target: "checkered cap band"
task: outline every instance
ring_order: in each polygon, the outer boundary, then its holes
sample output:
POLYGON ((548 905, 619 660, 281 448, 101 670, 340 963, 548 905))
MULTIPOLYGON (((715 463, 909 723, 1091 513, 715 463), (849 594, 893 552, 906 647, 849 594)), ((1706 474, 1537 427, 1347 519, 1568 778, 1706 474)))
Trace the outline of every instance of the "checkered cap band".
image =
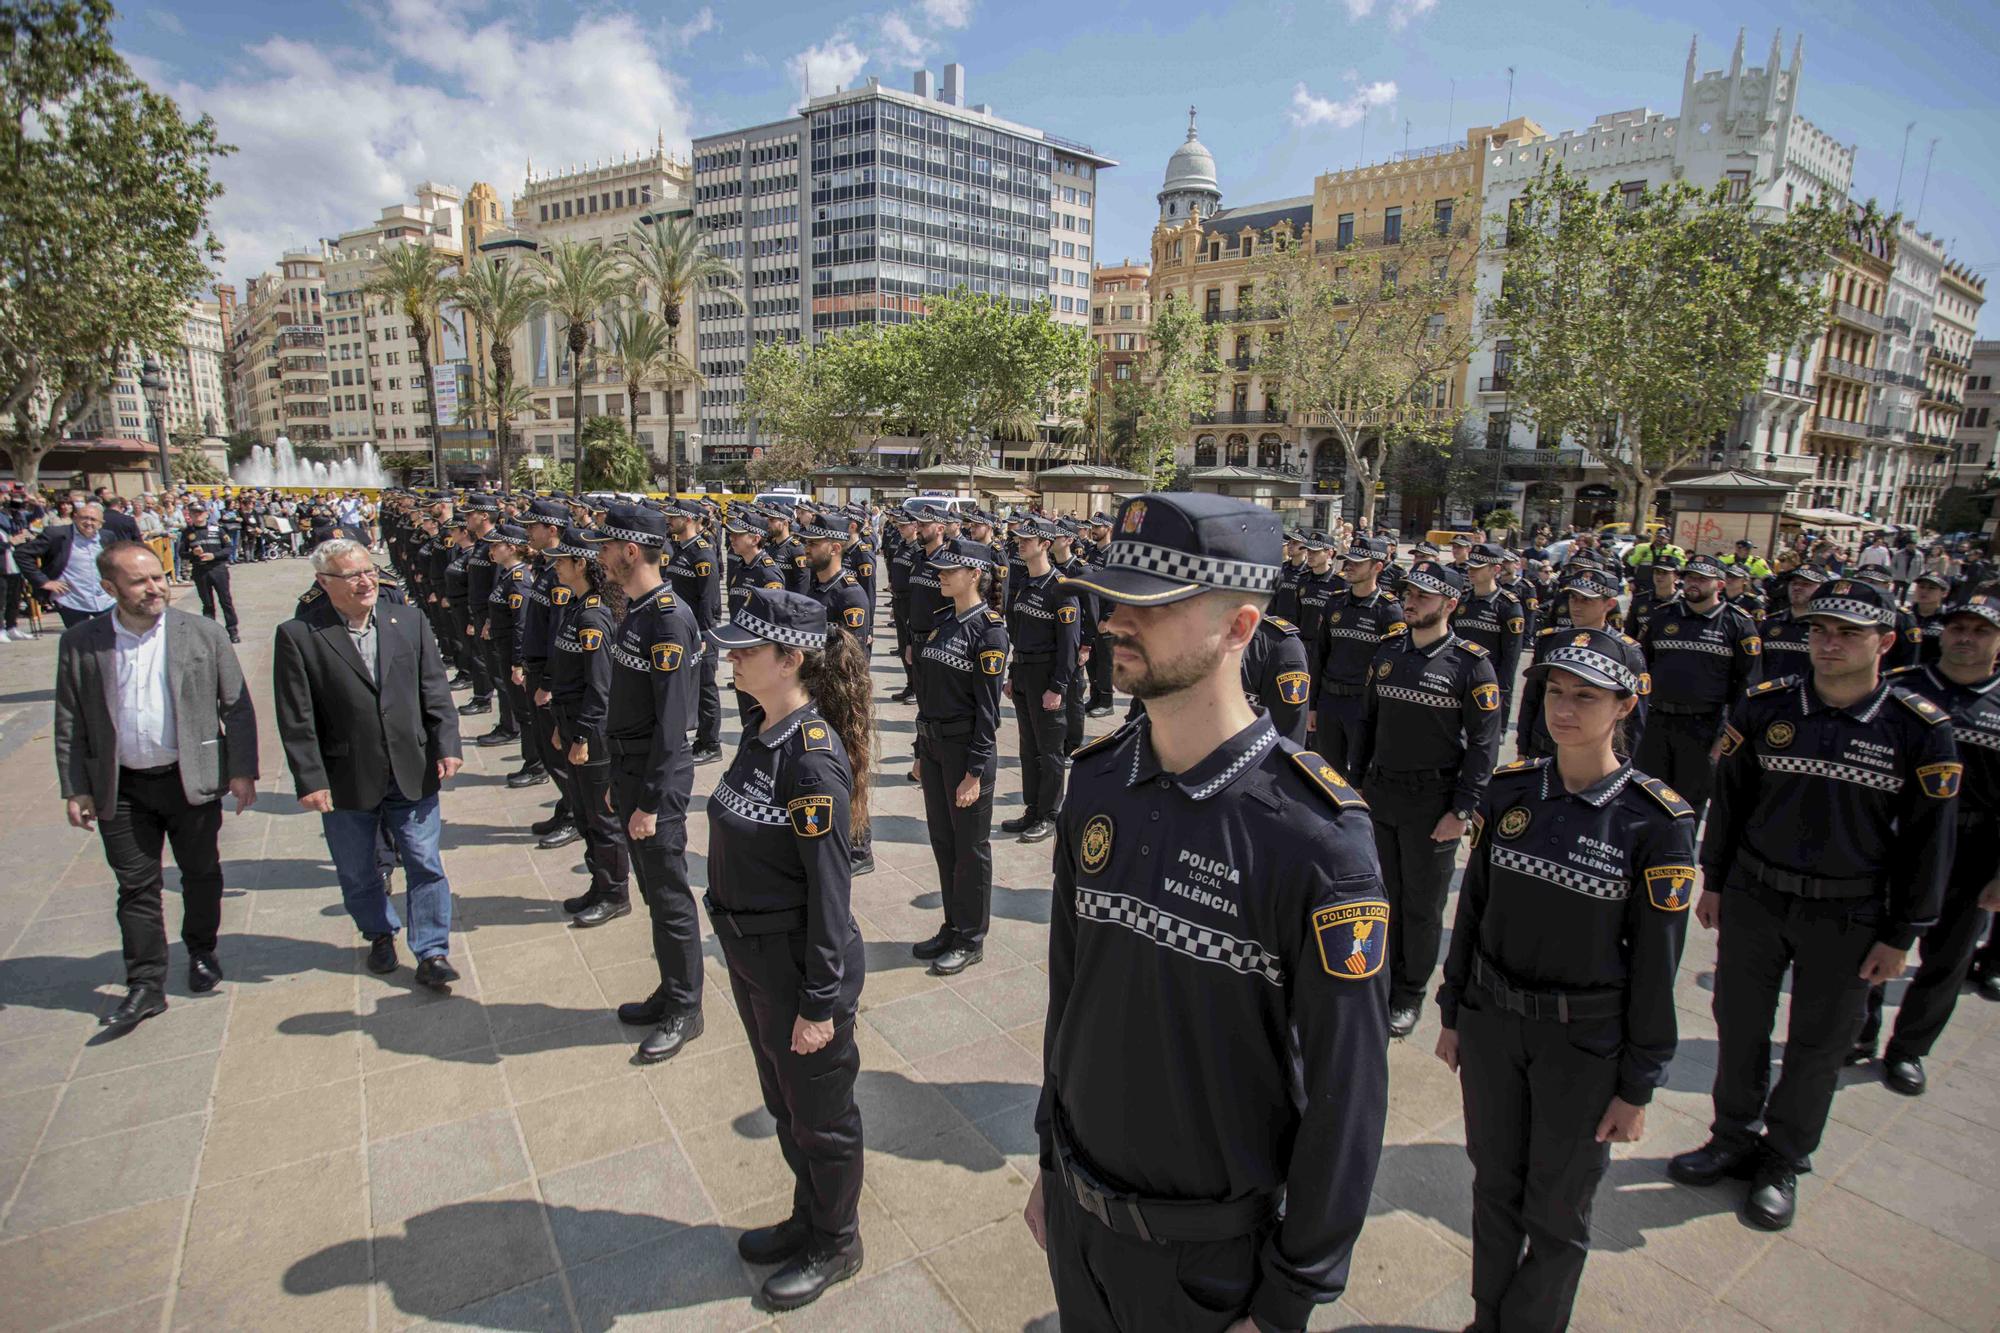
POLYGON ((1636 694, 1638 690, 1638 679, 1627 666, 1613 658, 1588 647, 1571 647, 1554 649, 1543 660, 1543 664, 1553 668, 1574 667, 1583 669, 1615 682, 1626 692, 1636 694))
POLYGON ((961 554, 947 546, 943 546, 934 554, 927 557, 929 564, 938 567, 988 569, 991 562, 974 557, 961 554))
POLYGON ((803 540, 847 540, 849 533, 815 524, 804 524, 795 529, 794 535, 803 540))
POLYGON ((817 650, 826 647, 826 636, 792 628, 777 626, 745 610, 738 610, 729 623, 743 631, 772 642, 809 650, 817 650))
POLYGON ((1815 595, 1805 610, 1799 613, 1801 617, 1825 616, 1858 624, 1881 625, 1893 625, 1895 620, 1895 611, 1861 599, 1815 595))
POLYGON ((1607 576, 1595 571, 1572 576, 1564 585, 1567 591, 1591 597, 1617 597, 1620 591, 1618 585, 1607 576))
POLYGON ((655 547, 663 547, 664 540, 658 535, 603 524, 598 530, 608 539, 627 541, 644 546, 655 547))
POLYGON ((564 556, 591 561, 598 559, 599 550, 596 546, 579 544, 567 541, 560 541, 549 549, 551 555, 564 556))
POLYGON ((1106 568, 1131 570, 1175 581, 1194 583, 1223 590, 1253 592, 1274 592, 1280 584, 1279 566, 1201 556, 1150 543, 1133 540, 1113 540, 1105 557, 1106 568))
POLYGON ((1460 590, 1444 580, 1433 575, 1429 571, 1414 568, 1403 576, 1402 583, 1426 592, 1445 597, 1460 597, 1460 590))
POLYGON ((1684 567, 1684 573, 1699 577, 1720 578, 1725 576, 1725 567, 1712 557, 1698 556, 1689 559, 1684 567))

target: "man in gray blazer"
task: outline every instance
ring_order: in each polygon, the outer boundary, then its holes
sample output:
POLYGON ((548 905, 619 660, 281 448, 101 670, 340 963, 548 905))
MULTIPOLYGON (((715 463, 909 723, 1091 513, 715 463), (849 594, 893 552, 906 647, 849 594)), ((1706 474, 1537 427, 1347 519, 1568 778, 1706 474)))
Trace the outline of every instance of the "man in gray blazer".
POLYGON ((170 842, 182 879, 182 938, 188 950, 188 984, 196 993, 210 991, 223 976, 216 954, 223 888, 218 842, 225 786, 240 813, 255 803, 258 756, 256 720, 240 667, 224 632, 211 621, 168 607, 167 575, 150 547, 131 542, 109 544, 96 559, 102 587, 116 601, 111 611, 68 628, 60 638, 54 715, 56 759, 70 824, 81 829, 97 828, 118 884, 118 911, 129 994, 101 1023, 124 1028, 163 1011, 168 952, 162 901, 162 844, 170 842))

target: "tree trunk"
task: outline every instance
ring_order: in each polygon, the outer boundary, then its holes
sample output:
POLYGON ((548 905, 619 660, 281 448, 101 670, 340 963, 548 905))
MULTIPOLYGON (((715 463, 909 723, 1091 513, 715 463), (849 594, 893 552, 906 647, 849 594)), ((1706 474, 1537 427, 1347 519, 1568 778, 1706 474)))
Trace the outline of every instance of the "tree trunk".
POLYGON ((663 392, 665 399, 667 421, 666 442, 668 465, 668 488, 670 496, 677 493, 679 481, 678 474, 679 457, 676 442, 677 414, 674 407, 673 394, 675 390, 670 380, 664 382, 663 392))
POLYGON ((433 476, 432 486, 443 487, 448 486, 443 458, 441 427, 438 420, 435 374, 430 352, 430 331, 421 320, 413 321, 419 358, 424 374, 427 414, 432 427, 431 448, 433 476))
MULTIPOLYGON (((677 494, 679 486, 678 454, 675 447, 674 428, 674 417, 671 398, 672 386, 669 382, 666 391, 668 395, 669 421, 666 444, 667 458, 667 488, 670 495, 677 494)), ((677 300, 663 299, 663 318, 669 333, 668 353, 670 358, 677 353, 681 313, 681 303, 677 300)))
POLYGON ((500 477, 503 488, 511 491, 511 471, 509 465, 510 443, 510 423, 503 406, 508 400, 512 377, 511 348, 502 347, 500 338, 495 337, 492 358, 494 369, 494 384, 498 397, 495 407, 495 442, 500 477))
POLYGON ((1375 485, 1376 469, 1365 460, 1357 457, 1354 462, 1356 475, 1361 487, 1361 500, 1359 513, 1356 522, 1356 532, 1372 532, 1375 527, 1375 515, 1377 500, 1375 485))
POLYGON ((588 329, 582 324, 570 324, 567 339, 572 361, 572 405, 574 470, 577 489, 580 495, 586 488, 585 481, 587 473, 582 432, 583 421, 582 408, 582 355, 588 343, 588 329))
POLYGON ((1652 521, 1652 510, 1653 502, 1661 487, 1658 481, 1642 472, 1635 470, 1631 478, 1634 495, 1632 530, 1635 541, 1645 539, 1647 524, 1652 521))
POLYGON ((16 479, 20 486, 31 492, 38 488, 40 462, 52 445, 16 442, 6 445, 7 452, 12 463, 16 479))

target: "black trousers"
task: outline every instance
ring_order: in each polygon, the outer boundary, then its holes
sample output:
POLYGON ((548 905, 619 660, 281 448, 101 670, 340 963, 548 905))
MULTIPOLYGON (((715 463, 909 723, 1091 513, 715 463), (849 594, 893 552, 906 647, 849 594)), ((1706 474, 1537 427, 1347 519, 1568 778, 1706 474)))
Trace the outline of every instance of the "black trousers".
POLYGON ((17 573, 0 573, 0 629, 17 629, 23 590, 26 585, 25 577, 17 573))
POLYGON ((1089 688, 1087 706, 1092 709, 1111 706, 1113 698, 1112 655, 1109 646, 1101 634, 1095 634, 1090 638, 1091 652, 1087 670, 1089 688))
POLYGON ((99 812, 98 826, 106 857, 118 885, 116 913, 121 932, 127 986, 164 989, 169 951, 164 922, 162 852, 170 842, 182 881, 182 940, 190 951, 216 949, 224 884, 218 848, 223 809, 219 800, 197 805, 188 803, 177 764, 154 770, 120 769, 116 810, 99 812))
POLYGON ((1066 753, 1067 695, 1059 709, 1044 709, 1041 697, 1048 687, 1050 664, 1016 664, 1012 676, 1012 698, 1020 733, 1020 757, 1025 817, 1031 822, 1054 819, 1062 803, 1065 772, 1062 761, 1066 753))
POLYGON ((895 632, 896 656, 902 666, 904 677, 904 691, 914 687, 913 666, 908 656, 912 643, 909 621, 909 597, 907 592, 891 592, 891 614, 895 632))
POLYGON ((1073 673, 1068 687, 1065 692, 1062 713, 1064 724, 1062 754, 1068 756, 1083 745, 1085 732, 1087 684, 1081 671, 1073 673))
MULTIPOLYGON (((661 813, 654 836, 644 839, 627 839, 632 871, 650 915, 654 950, 660 973, 660 987, 671 1013, 689 1013, 699 1008, 703 980, 699 920, 687 871, 685 815, 661 813)), ((610 763, 613 806, 620 830, 628 827, 644 784, 645 755, 614 756, 610 763)))
MULTIPOLYGON (((545 665, 531 661, 525 666, 523 692, 527 705, 525 733, 534 743, 526 752, 528 767, 553 773, 553 766, 562 757, 553 753, 553 715, 549 708, 534 704, 533 695, 544 686, 545 665)), ((571 810, 566 789, 557 782, 558 795, 557 812, 565 815, 571 810)))
POLYGON ((224 625, 229 631, 236 631, 239 623, 231 589, 229 564, 220 558, 206 563, 196 562, 193 571, 193 582, 205 617, 215 619, 219 603, 224 625))
POLYGON ((1754 1124, 1761 1118, 1768 1150, 1797 1166, 1817 1148, 1835 1092, 1839 1070, 1861 1027, 1868 987, 1858 973, 1875 940, 1882 910, 1875 899, 1807 900, 1760 887, 1739 874, 1730 876, 1722 899, 1713 1008, 1718 1034, 1718 1063, 1714 1091, 1713 1137, 1732 1148, 1746 1146, 1755 1139, 1754 1124), (1770 1080, 1770 1037, 1780 990, 1788 967, 1791 972, 1791 1007, 1782 1070, 1774 1088, 1770 1080))
MULTIPOLYGON (((1885 1058, 1928 1056, 1954 1012, 1963 983, 1972 970, 1974 955, 1991 913, 1978 909, 1977 900, 2000 853, 2000 831, 1990 826, 1959 824, 1956 851, 1938 921, 1919 941, 1919 962, 1905 989, 1885 1058)), ((1882 1027, 1885 985, 1870 986, 1863 1025, 1856 1042, 1873 1045, 1882 1027)))
POLYGON ((863 1176, 863 1126, 853 1093, 860 1060, 853 1027, 864 967, 861 938, 856 932, 846 956, 841 1001, 834 1014, 835 1034, 827 1046, 807 1056, 790 1050, 806 947, 804 931, 744 937, 718 931, 736 1005, 751 1047, 765 1106, 775 1121, 778 1145, 795 1179, 792 1216, 809 1227, 816 1243, 841 1246, 856 1237, 863 1176))
POLYGON ((461 658, 468 673, 472 677, 474 697, 479 700, 491 700, 494 694, 495 682, 489 666, 484 642, 478 638, 478 621, 471 615, 471 607, 462 608, 456 619, 454 630, 460 649, 461 658))
POLYGON ((1314 750, 1331 763, 1353 784, 1363 775, 1346 773, 1348 754, 1363 728, 1365 717, 1365 699, 1362 694, 1338 695, 1328 692, 1323 685, 1316 703, 1315 728, 1311 738, 1314 750))
POLYGON ((622 900, 628 897, 631 856, 624 825, 614 807, 611 790, 611 764, 609 754, 593 753, 592 762, 580 765, 569 764, 567 753, 573 723, 567 711, 554 704, 552 709, 542 714, 547 732, 543 740, 554 757, 548 770, 567 800, 583 839, 585 865, 591 880, 589 893, 594 896, 622 900), (560 748, 554 739, 560 734, 560 748))
POLYGON ((1694 714, 1668 713, 1656 705, 1649 711, 1647 725, 1633 757, 1634 767, 1644 774, 1664 781, 1694 807, 1699 820, 1713 789, 1715 762, 1709 755, 1721 733, 1721 712, 1694 714))
POLYGON ((1472 1292, 1480 1317, 1475 1326, 1525 1332, 1566 1328, 1589 1248, 1589 1223, 1594 1195, 1609 1162, 1609 1145, 1595 1142, 1596 1127, 1616 1092, 1622 1024, 1616 1017, 1567 1024, 1526 1020, 1515 1015, 1473 1007, 1476 995, 1458 1009, 1459 1058, 1467 1152, 1474 1168, 1472 1236, 1474 1246, 1472 1292))
POLYGON ((721 715, 717 677, 719 652, 714 646, 705 646, 699 658, 699 673, 694 744, 696 750, 719 748, 721 715))
POLYGON ((979 800, 969 808, 958 807, 954 792, 967 773, 968 749, 964 742, 932 739, 919 735, 917 753, 930 842, 938 870, 946 929, 952 933, 954 945, 971 948, 981 946, 989 924, 992 882, 991 817, 994 792, 993 762, 982 785, 979 800))
POLYGON ((1206 1242, 1152 1242, 1114 1232, 1080 1206, 1056 1172, 1043 1172, 1043 1182, 1048 1262, 1064 1333, 1221 1333, 1247 1312, 1260 1272, 1259 1253, 1269 1233, 1268 1228, 1225 1240, 1206 1242))
MULTIPOLYGON (((526 713, 521 709, 520 689, 511 681, 511 643, 482 638, 478 640, 481 656, 498 698, 498 730, 518 730, 526 713)), ((526 748, 524 744, 523 749, 524 762, 526 748)))
POLYGON ((1458 843, 1433 841, 1430 833, 1450 807, 1451 795, 1434 774, 1398 774, 1371 767, 1364 785, 1390 910, 1387 944, 1391 1007, 1421 1005, 1438 961, 1444 912, 1458 843))

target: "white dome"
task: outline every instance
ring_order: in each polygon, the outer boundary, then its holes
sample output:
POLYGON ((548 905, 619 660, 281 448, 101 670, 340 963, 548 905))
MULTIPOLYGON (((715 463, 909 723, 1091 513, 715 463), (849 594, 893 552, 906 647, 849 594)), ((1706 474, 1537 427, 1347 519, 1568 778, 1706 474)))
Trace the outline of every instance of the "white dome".
POLYGON ((1215 158, 1196 136, 1194 109, 1190 107, 1190 121, 1185 142, 1172 154, 1167 165, 1161 193, 1166 194, 1186 191, 1203 192, 1219 196, 1220 191, 1215 158))

